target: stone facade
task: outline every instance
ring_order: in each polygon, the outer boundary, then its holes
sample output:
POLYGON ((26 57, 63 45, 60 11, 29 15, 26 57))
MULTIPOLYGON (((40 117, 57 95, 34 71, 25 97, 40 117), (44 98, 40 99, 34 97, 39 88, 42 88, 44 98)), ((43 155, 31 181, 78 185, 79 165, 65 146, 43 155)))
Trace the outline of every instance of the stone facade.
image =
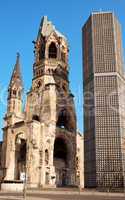
MULTIPOLYGON (((68 52, 69 52, 67 40, 61 33, 57 31, 52 23, 48 21, 47 17, 43 17, 40 26, 37 38, 34 44, 35 62, 33 66, 33 73, 32 86, 30 90, 27 94, 27 98, 24 112, 22 109, 22 99, 23 87, 20 69, 19 56, 18 54, 17 59, 9 86, 8 91, 8 104, 7 113, 4 118, 5 124, 3 130, 4 132, 2 150, 2 167, 4 175, 4 180, 20 180, 23 173, 26 173, 27 179, 27 183, 31 187, 36 187, 40 186, 45 187, 66 186, 75 185, 77 184, 76 177, 76 165, 77 145, 77 141, 80 141, 78 145, 79 153, 82 151, 83 145, 80 146, 81 142, 79 134, 79 140, 77 140, 76 122, 76 117, 73 96, 69 88, 69 84, 68 75, 69 71, 68 64, 68 52)), ((79 180, 79 184, 83 185, 83 178, 79 180)))
POLYGON ((78 185, 81 187, 79 188, 84 188, 84 136, 82 135, 78 132, 77 135, 77 148, 76 163, 76 177, 77 183, 76 181, 77 185, 78 185))

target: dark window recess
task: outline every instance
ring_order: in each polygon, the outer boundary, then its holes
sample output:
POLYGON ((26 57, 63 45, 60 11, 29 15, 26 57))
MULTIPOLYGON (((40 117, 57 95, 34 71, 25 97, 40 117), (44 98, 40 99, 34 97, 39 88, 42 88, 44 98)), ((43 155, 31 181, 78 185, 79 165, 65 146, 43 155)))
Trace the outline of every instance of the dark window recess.
POLYGON ((40 59, 44 59, 45 57, 45 45, 42 45, 40 51, 40 59))
POLYGON ((40 81, 37 83, 37 87, 40 88, 42 84, 41 85, 41 81, 40 81))
POLYGON ((21 172, 25 172, 26 162, 26 151, 27 147, 26 144, 26 140, 18 138, 17 137, 16 142, 15 157, 15 165, 16 167, 15 180, 19 180, 18 181, 20 180, 20 176, 21 172), (19 139, 20 142, 19 143, 17 142, 18 140, 19 139))
POLYGON ((66 87, 64 86, 62 86, 63 90, 66 91, 66 87))
POLYGON ((57 127, 64 128, 68 130, 69 128, 69 122, 70 118, 69 115, 66 110, 62 110, 59 115, 57 122, 57 127))
POLYGON ((64 159, 62 160, 67 161, 67 146, 65 142, 62 138, 56 138, 54 146, 54 156, 55 158, 64 159))
POLYGON ((15 95, 17 94, 16 90, 13 90, 13 95, 17 96, 15 95))
POLYGON ((47 148, 45 151, 45 164, 48 165, 49 161, 49 154, 47 148))
POLYGON ((40 119, 38 115, 33 115, 32 119, 40 122, 40 119))
POLYGON ((22 162, 26 162, 26 143, 23 142, 23 145, 21 142, 20 152, 20 156, 19 161, 22 162))
POLYGON ((54 42, 52 42, 49 47, 49 58, 57 58, 57 50, 56 46, 54 42))

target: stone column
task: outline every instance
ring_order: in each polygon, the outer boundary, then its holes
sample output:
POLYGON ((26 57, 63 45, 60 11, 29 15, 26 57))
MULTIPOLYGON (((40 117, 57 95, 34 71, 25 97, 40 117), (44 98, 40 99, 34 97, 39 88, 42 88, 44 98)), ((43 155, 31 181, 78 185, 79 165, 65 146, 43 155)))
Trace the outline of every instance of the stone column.
POLYGON ((31 122, 29 125, 29 134, 30 132, 27 142, 27 166, 26 164, 27 168, 27 175, 28 183, 30 186, 31 187, 38 187, 39 183, 39 145, 40 139, 39 141, 40 129, 40 123, 38 122, 31 122))
POLYGON ((50 88, 49 92, 50 100, 50 123, 49 127, 50 141, 51 141, 50 144, 50 151, 49 160, 50 166, 49 164, 50 168, 50 186, 52 187, 56 187, 55 183, 56 181, 56 176, 54 163, 53 159, 54 151, 54 146, 56 131, 56 111, 57 113, 56 106, 56 90, 55 85, 51 85, 50 88))
POLYGON ((6 145, 6 150, 5 157, 6 155, 5 165, 6 171, 6 175, 4 179, 7 180, 14 180, 15 176, 15 138, 12 134, 11 131, 9 131, 7 132, 6 143, 7 147, 6 145))
POLYGON ((56 181, 56 176, 54 162, 53 156, 54 154, 54 145, 55 137, 53 137, 51 138, 50 151, 50 161, 49 159, 50 165, 50 184, 52 187, 56 187, 55 183, 56 181))

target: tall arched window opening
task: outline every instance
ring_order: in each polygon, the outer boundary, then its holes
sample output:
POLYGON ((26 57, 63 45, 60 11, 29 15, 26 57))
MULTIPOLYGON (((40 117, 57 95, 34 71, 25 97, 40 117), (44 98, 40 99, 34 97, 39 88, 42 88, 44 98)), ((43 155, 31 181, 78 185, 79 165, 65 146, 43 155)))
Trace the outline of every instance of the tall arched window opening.
POLYGON ((57 58, 57 48, 54 42, 52 42, 49 47, 49 58, 57 58))
POLYGON ((49 161, 49 154, 47 148, 45 151, 45 164, 48 165, 49 161))
POLYGON ((45 45, 43 43, 40 50, 40 59, 44 59, 45 57, 45 45))
POLYGON ((65 109, 63 110, 62 110, 59 114, 57 122, 57 127, 64 128, 68 130, 69 128, 69 122, 70 118, 68 113, 65 109))

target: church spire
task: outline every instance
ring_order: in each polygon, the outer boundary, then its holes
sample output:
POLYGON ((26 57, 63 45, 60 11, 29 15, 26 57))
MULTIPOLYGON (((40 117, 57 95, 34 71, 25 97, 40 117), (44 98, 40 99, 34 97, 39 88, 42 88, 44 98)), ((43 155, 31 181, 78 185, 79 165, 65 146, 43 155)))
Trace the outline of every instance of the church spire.
POLYGON ((22 80, 21 72, 20 67, 20 55, 21 54, 17 53, 16 64, 15 64, 13 72, 11 78, 9 86, 9 88, 13 86, 12 85, 16 83, 17 81, 19 85, 19 82, 21 87, 23 85, 22 80))
POLYGON ((17 53, 16 64, 15 64, 11 78, 8 89, 8 113, 18 113, 18 114, 22 112, 22 98, 23 86, 21 74, 20 69, 20 57, 19 53, 17 53))

